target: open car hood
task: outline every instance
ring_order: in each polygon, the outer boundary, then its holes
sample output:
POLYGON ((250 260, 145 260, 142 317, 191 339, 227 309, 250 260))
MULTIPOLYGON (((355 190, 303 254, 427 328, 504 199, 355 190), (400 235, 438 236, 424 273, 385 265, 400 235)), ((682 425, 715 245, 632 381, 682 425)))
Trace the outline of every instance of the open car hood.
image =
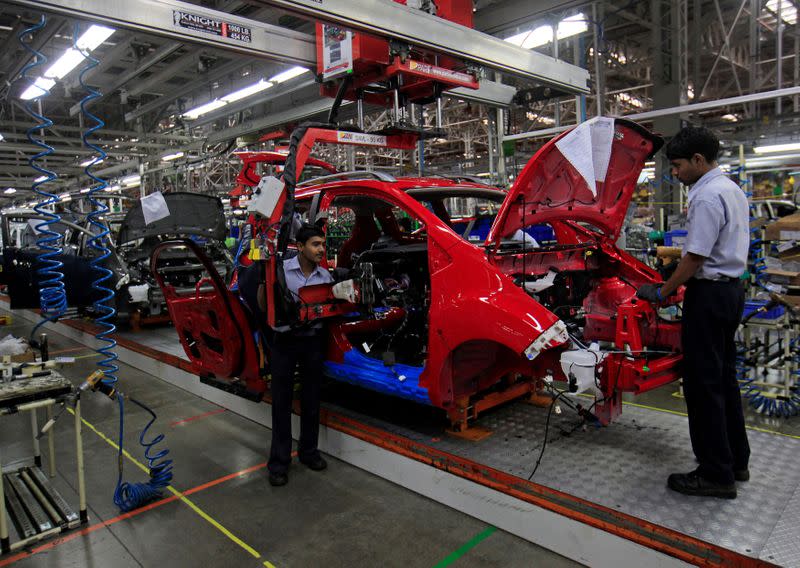
POLYGON ((221 241, 225 239, 227 232, 223 204, 219 198, 196 193, 178 192, 163 194, 169 211, 169 216, 146 225, 140 200, 129 210, 122 222, 117 240, 119 245, 141 238, 166 235, 195 235, 221 241))
POLYGON ((559 220, 570 220, 588 223, 612 241, 618 238, 639 176, 646 160, 662 147, 663 139, 630 120, 600 117, 586 122, 549 141, 533 156, 520 174, 505 200, 488 235, 486 245, 494 246, 520 229, 531 225, 559 220))

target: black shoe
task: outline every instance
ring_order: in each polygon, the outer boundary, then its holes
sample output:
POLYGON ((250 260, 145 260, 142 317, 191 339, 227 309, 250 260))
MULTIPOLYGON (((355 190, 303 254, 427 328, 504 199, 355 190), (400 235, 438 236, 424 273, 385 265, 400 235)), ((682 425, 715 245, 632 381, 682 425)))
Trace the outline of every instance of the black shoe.
POLYGON ((327 469, 327 464, 326 460, 319 455, 309 459, 300 459, 299 461, 305 465, 310 469, 314 471, 321 471, 327 469))
POLYGON ((734 470, 734 475, 735 481, 744 482, 749 481, 750 477, 749 469, 745 468, 740 470, 734 470))
POLYGON ((269 481, 270 485, 275 486, 285 486, 288 482, 288 475, 285 473, 279 473, 269 472, 269 481))
POLYGON ((695 496, 705 496, 730 499, 736 498, 737 494, 735 484, 724 484, 718 483, 705 479, 694 471, 686 474, 671 474, 668 478, 668 487, 673 490, 683 494, 695 496))

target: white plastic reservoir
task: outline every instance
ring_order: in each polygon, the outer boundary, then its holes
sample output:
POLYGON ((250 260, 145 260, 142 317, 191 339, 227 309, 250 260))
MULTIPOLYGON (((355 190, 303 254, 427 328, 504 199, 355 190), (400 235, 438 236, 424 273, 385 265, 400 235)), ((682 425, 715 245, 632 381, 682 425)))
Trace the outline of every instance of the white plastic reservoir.
POLYGON ((588 349, 576 349, 563 352, 560 359, 562 370, 565 376, 569 378, 570 374, 574 375, 577 385, 577 393, 589 392, 602 397, 602 394, 595 381, 597 366, 602 362, 605 357, 605 353, 601 352, 597 343, 592 343, 588 349))

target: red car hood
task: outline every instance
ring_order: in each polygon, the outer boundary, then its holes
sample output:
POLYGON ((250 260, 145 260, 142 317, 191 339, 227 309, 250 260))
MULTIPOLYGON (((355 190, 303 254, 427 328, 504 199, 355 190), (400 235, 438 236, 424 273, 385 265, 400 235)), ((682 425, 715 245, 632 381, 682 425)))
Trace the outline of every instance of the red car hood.
POLYGON ((598 229, 611 240, 616 240, 621 230, 629 204, 645 161, 662 147, 663 139, 635 123, 627 120, 602 117, 585 122, 549 141, 531 158, 512 187, 499 212, 487 238, 487 245, 494 246, 523 227, 556 220, 583 221, 598 229))

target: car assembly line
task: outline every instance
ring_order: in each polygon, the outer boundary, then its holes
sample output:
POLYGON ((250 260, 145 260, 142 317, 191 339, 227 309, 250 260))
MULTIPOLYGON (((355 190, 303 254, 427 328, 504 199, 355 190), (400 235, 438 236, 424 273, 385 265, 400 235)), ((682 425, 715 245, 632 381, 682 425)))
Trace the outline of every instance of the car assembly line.
POLYGON ((0 3, 0 178, 7 188, 0 193, 0 322, 7 330, 0 351, 0 567, 38 563, 95 565, 426 566, 800 566, 800 429, 800 257, 795 135, 800 87, 787 87, 798 8, 791 2, 597 2, 468 0, 7 0, 0 3), (714 415, 727 433, 742 415, 747 457, 726 443, 711 448, 697 417, 714 415), (744 298, 742 315, 718 308, 734 292, 744 298), (719 333, 725 340, 701 357, 697 353, 719 333))

